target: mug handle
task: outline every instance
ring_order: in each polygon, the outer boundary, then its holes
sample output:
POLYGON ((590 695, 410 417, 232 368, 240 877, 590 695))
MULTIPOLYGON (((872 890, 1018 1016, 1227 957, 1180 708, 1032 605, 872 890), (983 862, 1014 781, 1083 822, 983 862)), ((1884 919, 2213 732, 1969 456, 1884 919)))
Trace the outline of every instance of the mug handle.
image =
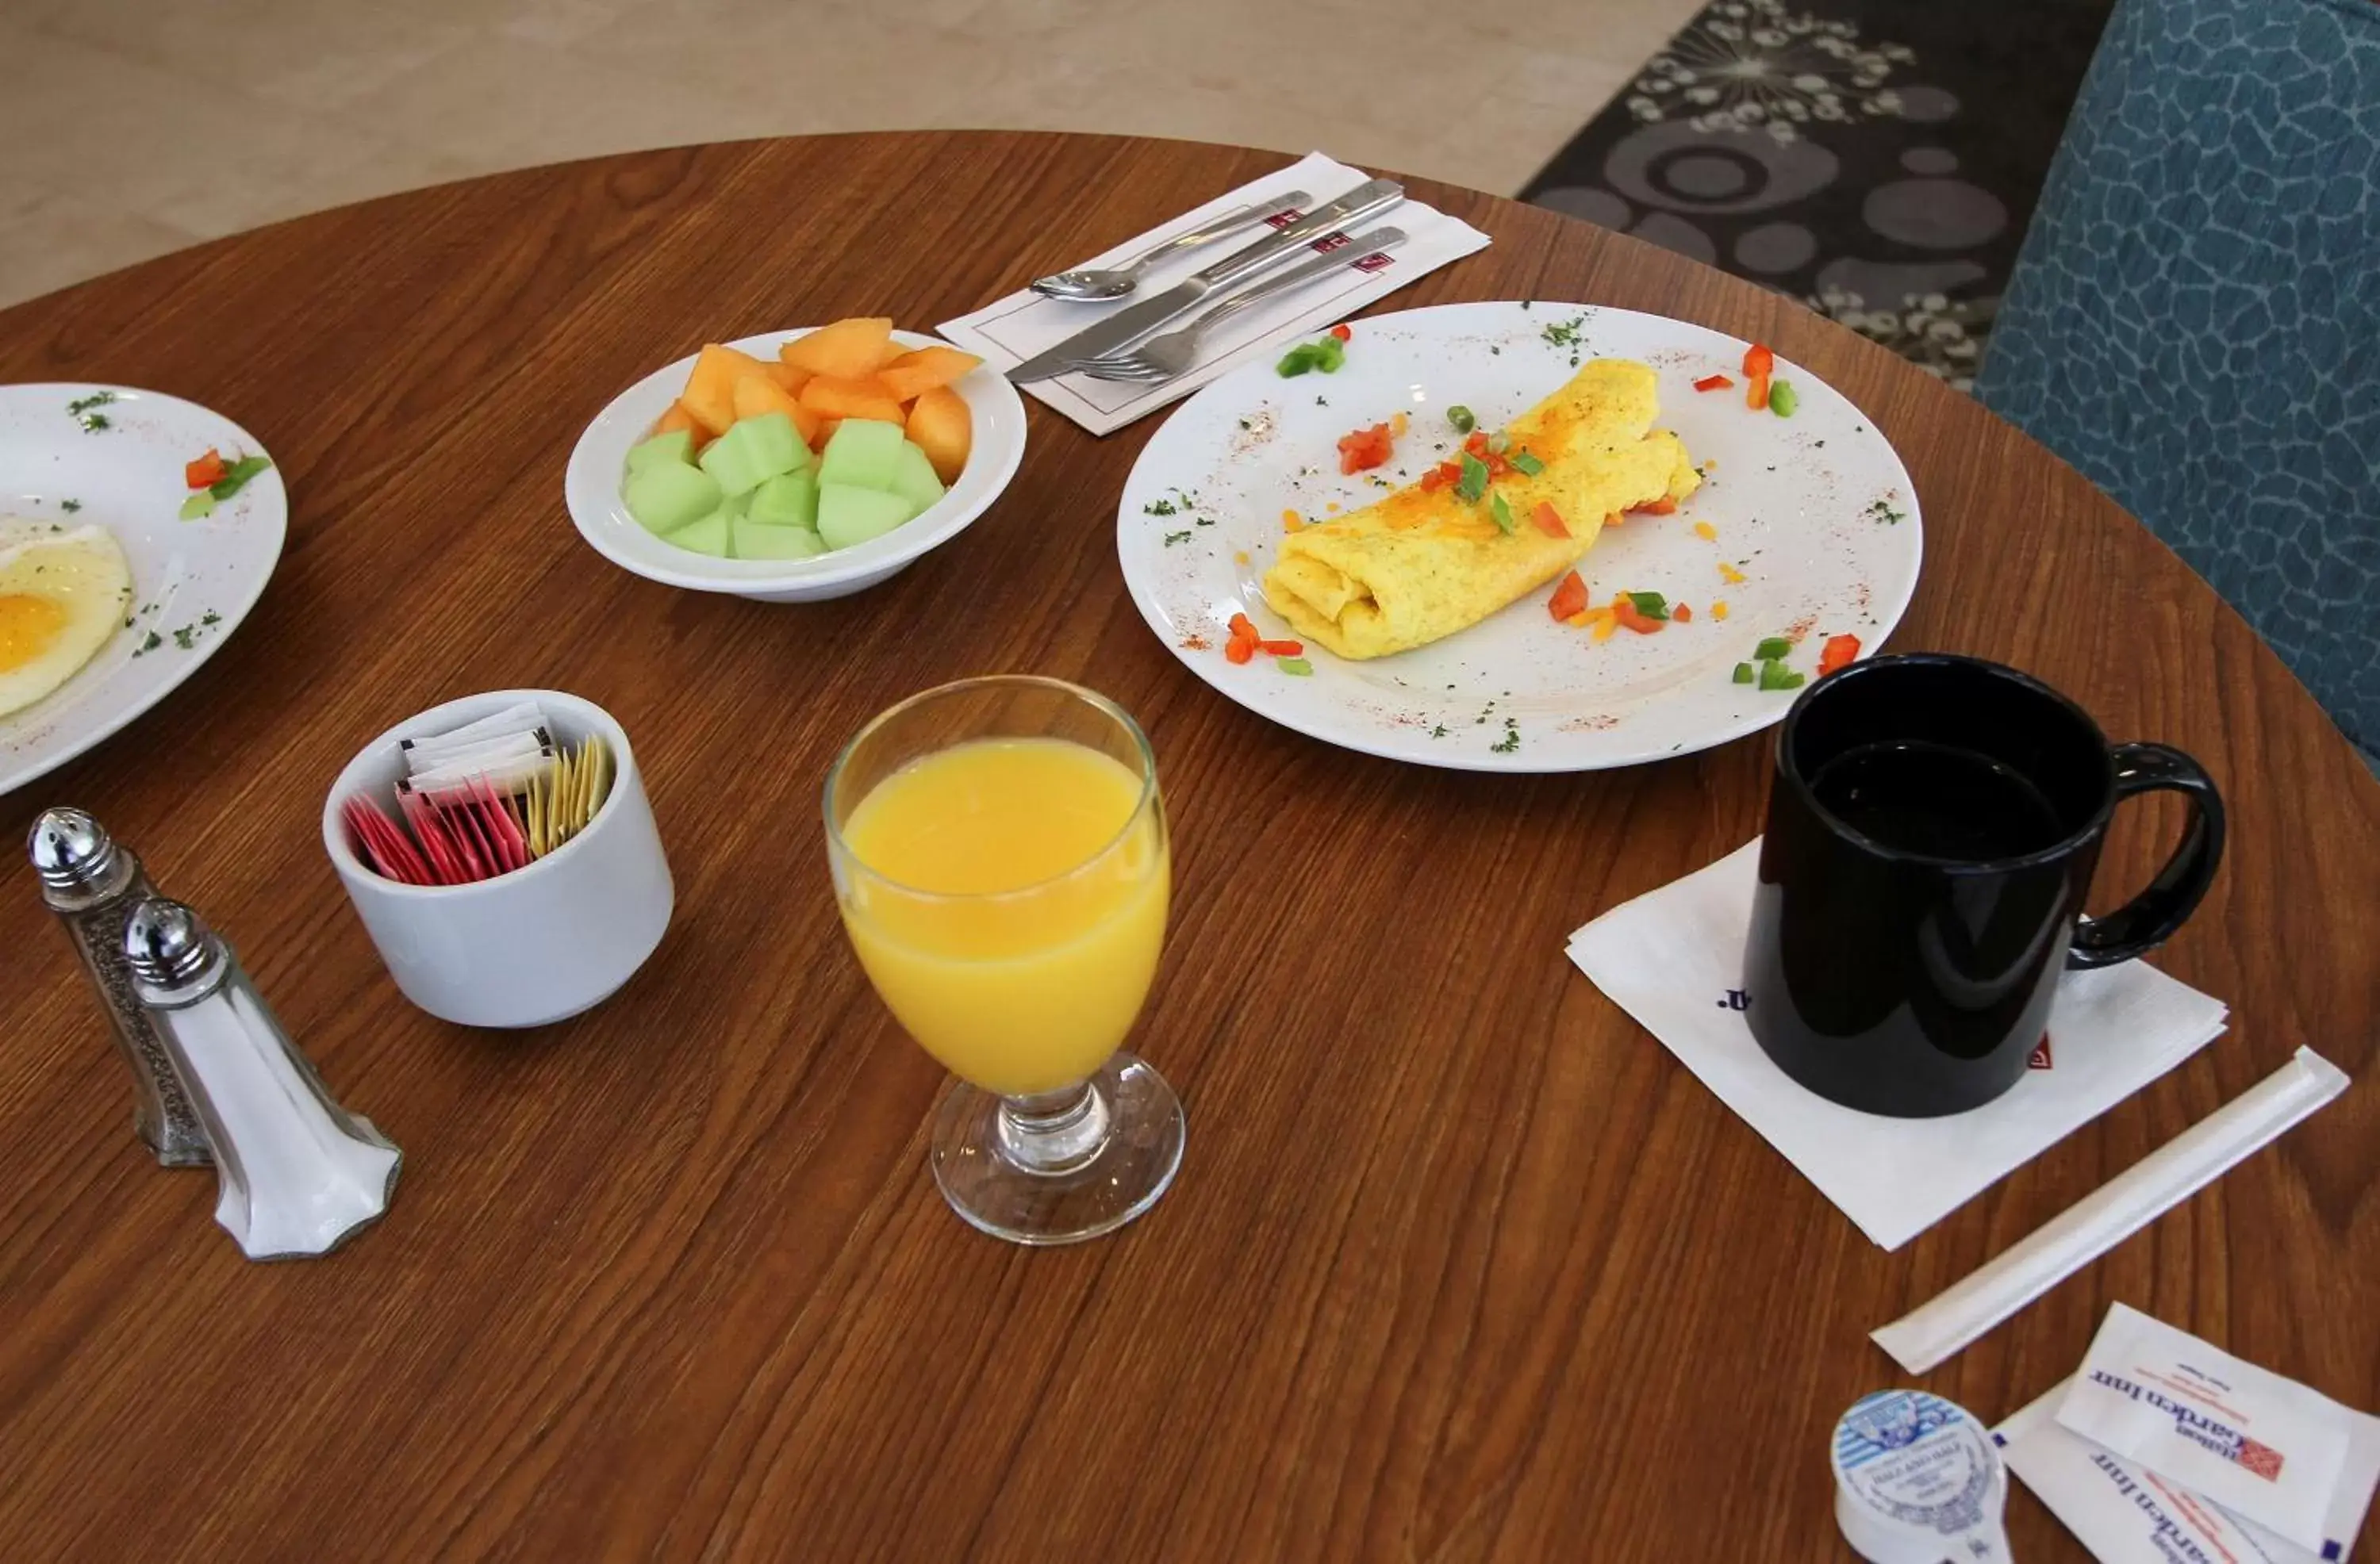
POLYGON ((2113 746, 2116 801, 2147 792, 2170 791, 2185 794, 2192 814, 2179 848, 2144 891, 2127 904, 2101 918, 2080 920, 2067 963, 2069 968, 2097 968, 2142 956, 2175 934, 2200 903, 2220 863, 2226 838, 2226 812, 2213 780, 2192 758, 2168 746, 2134 742, 2113 746))

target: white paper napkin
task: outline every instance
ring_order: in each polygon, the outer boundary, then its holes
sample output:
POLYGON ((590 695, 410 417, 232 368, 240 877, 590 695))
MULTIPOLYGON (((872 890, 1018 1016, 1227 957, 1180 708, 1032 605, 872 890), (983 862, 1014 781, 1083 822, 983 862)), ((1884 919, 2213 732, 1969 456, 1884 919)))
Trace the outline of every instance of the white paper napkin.
MULTIPOLYGON (((1194 391, 1245 361, 1281 351, 1295 337, 1318 334, 1378 297, 1489 244, 1488 235, 1410 198, 1357 226, 1359 232, 1393 225, 1408 235, 1402 246, 1357 268, 1361 254, 1350 250, 1345 273, 1306 285, 1235 316, 1200 345, 1201 359, 1187 374, 1158 386, 1102 382, 1077 373, 1029 383, 1020 388, 1095 434, 1106 434, 1194 391)), ((939 327, 944 338, 1004 371, 1135 301, 1152 297, 1261 236, 1257 229, 1153 267, 1131 297, 1108 304, 1064 303, 1023 289, 939 327)), ((1304 188, 1319 207, 1373 176, 1318 153, 1245 185, 1078 265, 1113 266, 1161 241, 1268 196, 1304 188)), ((1171 331, 1187 323, 1194 313, 1161 329, 1171 331)))
POLYGON ((2065 976, 2051 1017, 2046 1055, 2004 1097, 1965 1114, 1923 1121, 1870 1115, 1830 1103, 1793 1082, 1761 1050, 1735 1003, 1755 881, 1759 840, 1699 871, 1610 911, 1572 935, 1569 954, 1585 975, 1663 1043, 1723 1101, 1790 1160, 1878 1245, 1896 1249, 2009 1172, 2195 1053, 2224 1030, 2227 1007, 2139 961, 2065 976))

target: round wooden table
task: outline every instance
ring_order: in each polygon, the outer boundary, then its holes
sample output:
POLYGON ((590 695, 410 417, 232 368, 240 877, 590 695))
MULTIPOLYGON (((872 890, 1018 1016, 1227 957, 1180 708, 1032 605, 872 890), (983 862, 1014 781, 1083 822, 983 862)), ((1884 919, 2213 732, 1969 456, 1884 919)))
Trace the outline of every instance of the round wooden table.
MULTIPOLYGON (((2380 1034, 2380 786, 2242 620, 2105 496, 1979 406, 1792 303, 1632 239, 1472 191, 1410 182, 1496 241, 1385 306, 1528 296, 1652 309, 1772 343, 1858 401, 1903 455, 1926 510, 1926 573, 1894 647, 1960 649, 2030 668, 2082 699, 2113 735, 2174 742, 2207 762, 2230 801, 2232 848, 2209 902, 2158 964, 2233 1005, 2229 1035, 1896 1254, 1881 1252, 1562 958, 1564 935, 1594 915, 1714 859, 1760 829, 1768 740, 1616 773, 1522 779, 1434 772, 1328 749, 1216 698, 1148 634, 1123 592, 1111 537, 1119 485, 1156 419, 1099 441, 1035 405, 1025 467, 989 518, 883 588, 820 606, 773 607, 650 585, 588 550, 563 512, 561 469, 580 427, 619 387, 707 340, 868 312, 927 328, 1284 162, 1275 154, 1166 141, 972 132, 820 138, 673 151, 527 171, 378 200, 206 245, 0 313, 0 379, 91 379, 164 389, 224 410, 268 443, 294 494, 289 551, 256 615, 178 695, 88 758, 5 800, 9 831, 57 801, 91 807, 226 933, 337 1094, 403 1145, 407 1168, 388 1219, 326 1262, 253 1267, 212 1222, 212 1178, 159 1170, 130 1133, 128 1086, 76 966, 20 864, 0 903, 6 977, 0 1109, 0 1547, 10 1558, 1595 1559, 1839 1558, 1824 1449, 1832 1418, 1862 1392, 1907 1379, 1866 1338, 2310 1044, 2356 1073, 2380 1034), (1192 1127, 1184 1176, 1150 1217, 1099 1243, 1033 1253, 976 1235, 934 1192, 923 1136, 942 1074, 877 1002, 842 940, 825 876, 818 785, 837 744, 869 714, 923 685, 1006 669, 1089 683, 1141 717, 1160 753, 1178 835, 1179 899, 1166 962, 1135 1043, 1183 1091, 1192 1127), (679 886, 675 927, 638 978, 589 1015, 524 1036, 448 1027, 400 1000, 322 858, 317 810, 338 766, 383 725, 455 694, 517 685, 563 686, 605 704, 633 733, 679 886)), ((2380 1094, 2363 1086, 1925 1378, 1995 1420, 2072 1370, 2110 1300, 2122 1299, 2354 1404, 2380 1405, 2380 1094)), ((2110 904, 2148 875, 2178 815, 2128 810, 2099 880, 2110 904)), ((2084 1556, 2022 1491, 2010 1513, 2025 1560, 2084 1556)))

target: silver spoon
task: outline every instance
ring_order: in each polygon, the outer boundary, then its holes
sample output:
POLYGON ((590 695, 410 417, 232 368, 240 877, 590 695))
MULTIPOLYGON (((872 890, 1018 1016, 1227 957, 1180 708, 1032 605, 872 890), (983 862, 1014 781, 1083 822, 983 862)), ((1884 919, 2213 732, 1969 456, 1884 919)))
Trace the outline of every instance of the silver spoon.
POLYGON ((1030 285, 1031 290, 1045 297, 1064 301, 1102 301, 1122 297, 1133 291, 1139 275, 1158 261, 1204 247, 1251 226, 1285 209, 1304 210, 1311 199, 1306 191, 1293 190, 1230 212, 1194 230, 1155 245, 1118 268, 1070 270, 1040 278, 1030 285))

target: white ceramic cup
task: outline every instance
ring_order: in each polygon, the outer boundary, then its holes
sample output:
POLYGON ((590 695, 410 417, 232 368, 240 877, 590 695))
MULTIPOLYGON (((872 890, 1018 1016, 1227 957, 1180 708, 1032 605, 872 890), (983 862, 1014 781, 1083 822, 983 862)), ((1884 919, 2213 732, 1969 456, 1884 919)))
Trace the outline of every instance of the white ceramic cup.
POLYGON ((508 690, 465 697, 422 712, 383 733, 345 767, 324 803, 323 844, 358 914, 402 992, 419 1007, 444 1020, 477 1027, 526 1027, 559 1021, 592 1007, 620 988, 657 948, 674 910, 674 885, 626 733, 610 714, 580 697, 552 690, 508 690), (608 744, 615 770, 609 793, 587 829, 554 852, 498 878, 459 886, 414 886, 382 878, 358 858, 340 812, 349 797, 368 794, 388 808, 395 782, 405 774, 400 738, 446 731, 532 699, 543 709, 556 746, 576 746, 591 734, 608 744))

